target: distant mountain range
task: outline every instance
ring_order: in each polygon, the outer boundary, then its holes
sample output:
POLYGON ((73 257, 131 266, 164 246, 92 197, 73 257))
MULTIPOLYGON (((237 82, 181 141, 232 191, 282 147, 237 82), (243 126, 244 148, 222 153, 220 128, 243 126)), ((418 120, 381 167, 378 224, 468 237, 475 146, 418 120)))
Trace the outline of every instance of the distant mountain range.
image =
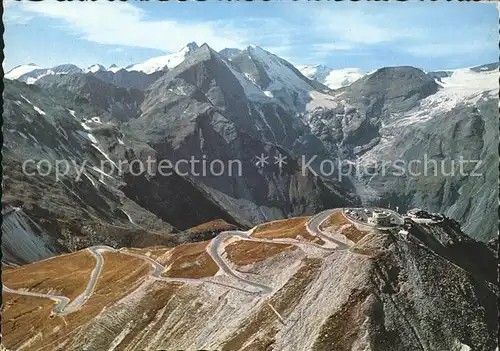
MULTIPOLYGON (((497 105, 498 63, 466 69, 427 73, 415 67, 389 67, 366 73, 353 69, 332 71, 320 66, 297 68, 281 58, 259 47, 215 51, 208 46, 190 43, 177 53, 162 56, 122 69, 94 65, 85 70, 69 64, 44 69, 32 64, 17 67, 5 75, 4 134, 5 189, 4 204, 23 205, 24 221, 34 221, 38 227, 26 234, 28 238, 47 234, 48 252, 62 252, 98 243, 129 239, 110 237, 97 238, 93 234, 79 235, 76 241, 73 233, 82 231, 91 222, 98 226, 112 224, 141 231, 148 240, 164 240, 152 233, 158 231, 177 232, 200 223, 219 218, 244 227, 270 220, 314 213, 325 208, 350 204, 381 205, 402 210, 418 207, 445 214, 461 222, 466 233, 479 240, 488 241, 496 236, 496 192, 491 190, 497 182, 495 127, 497 105), (175 161, 192 157, 242 161, 243 176, 136 177, 127 172, 102 179, 98 167, 101 160, 145 160, 148 156, 175 161), (419 160, 427 157, 448 162, 462 157, 482 161, 481 177, 467 175, 419 177, 360 172, 355 169, 373 169, 374 163, 419 160), (67 175, 64 182, 48 182, 46 177, 23 178, 20 167, 27 158, 70 159, 87 163, 87 177, 80 183, 67 175), (356 164, 348 175, 340 176, 344 166, 326 169, 324 161, 356 164), (267 155, 270 166, 262 169, 255 164, 258 155, 267 155), (286 157, 287 163, 283 169, 273 162, 277 156, 286 157), (334 77, 342 87, 332 90, 334 77)), ((16 262, 30 262, 34 258, 13 241, 12 256, 16 262)), ((12 229, 25 225, 11 222, 12 229)))
POLYGON ((178 52, 162 56, 152 58, 144 62, 131 65, 121 68, 114 64, 107 68, 100 64, 95 64, 85 69, 83 69, 71 64, 66 64, 60 65, 50 68, 42 68, 33 63, 17 66, 5 74, 5 78, 12 80, 17 80, 32 84, 42 77, 49 75, 59 75, 77 73, 88 73, 109 72, 116 73, 122 70, 131 72, 135 71, 147 74, 151 74, 156 72, 170 69, 179 64, 196 49, 198 48, 197 44, 193 42, 188 44, 178 52))
POLYGON ((463 69, 428 72, 410 66, 384 67, 368 73, 355 69, 331 70, 322 66, 298 67, 258 46, 216 51, 209 46, 190 43, 177 53, 161 56, 124 68, 96 64, 84 70, 70 63, 47 69, 31 64, 13 68, 4 78, 2 222, 3 282, 2 343, 10 349, 85 350, 199 349, 222 350, 493 350, 496 343, 497 320, 498 176, 498 63, 463 69), (401 226, 376 229, 345 214, 344 207, 389 207, 401 226), (404 213, 413 208, 425 209, 434 220, 401 218, 395 212, 404 213))

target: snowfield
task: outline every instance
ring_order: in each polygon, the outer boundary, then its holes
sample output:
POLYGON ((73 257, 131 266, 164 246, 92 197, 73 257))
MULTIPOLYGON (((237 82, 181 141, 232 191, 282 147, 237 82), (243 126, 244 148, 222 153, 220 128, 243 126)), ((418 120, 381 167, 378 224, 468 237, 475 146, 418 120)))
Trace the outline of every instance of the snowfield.
POLYGON ((115 66, 117 65, 113 65, 111 66, 106 70, 114 73, 115 73, 121 70, 123 68, 119 67, 115 66))
POLYGON ((305 76, 310 79, 314 79, 332 89, 337 89, 351 84, 357 80, 368 74, 368 73, 361 70, 357 68, 347 68, 336 70, 331 69, 322 65, 317 65, 313 66, 297 66, 297 69, 305 76))
POLYGON ((324 84, 328 86, 329 88, 333 89, 337 89, 342 87, 347 86, 366 75, 367 73, 362 71, 357 68, 347 68, 343 69, 337 70, 332 70, 328 75, 325 80, 324 84))
POLYGON ((26 65, 21 65, 16 67, 5 74, 5 78, 10 79, 8 80, 13 80, 17 79, 23 75, 32 71, 36 69, 42 69, 42 67, 40 67, 34 64, 30 64, 26 65))
POLYGON ((178 52, 162 56, 156 57, 149 59, 142 63, 135 64, 124 69, 131 71, 139 71, 147 74, 151 74, 155 72, 160 71, 166 67, 169 69, 171 69, 182 63, 189 54, 197 48, 197 44, 191 43, 184 47, 178 52))
POLYGON ((382 135, 380 143, 367 153, 362 155, 359 160, 363 163, 367 163, 373 160, 390 159, 399 155, 392 155, 393 150, 391 146, 395 139, 396 131, 400 132, 410 126, 424 122, 436 118, 458 106, 460 104, 467 104, 474 105, 486 93, 493 93, 498 94, 498 84, 500 73, 496 70, 481 72, 475 72, 467 68, 454 70, 450 77, 442 78, 438 84, 442 87, 435 93, 420 101, 420 104, 412 110, 400 115, 394 115, 383 127, 380 131, 382 135))
POLYGON ((105 69, 102 65, 98 64, 95 64, 89 67, 85 70, 86 72, 95 73, 99 71, 104 71, 105 69))
POLYGON ((309 91, 313 89, 306 81, 302 79, 288 67, 281 62, 278 57, 268 52, 257 46, 252 45, 250 48, 250 53, 253 59, 262 63, 271 82, 265 90, 271 92, 278 91, 284 88, 299 91, 309 91))

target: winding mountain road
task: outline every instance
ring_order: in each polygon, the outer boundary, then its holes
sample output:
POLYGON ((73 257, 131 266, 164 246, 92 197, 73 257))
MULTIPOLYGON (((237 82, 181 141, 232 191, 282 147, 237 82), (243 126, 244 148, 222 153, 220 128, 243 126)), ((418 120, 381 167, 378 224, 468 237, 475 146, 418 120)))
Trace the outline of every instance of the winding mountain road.
POLYGON ((257 227, 255 227, 247 231, 228 231, 222 232, 210 241, 206 248, 207 252, 220 269, 222 273, 234 279, 239 286, 232 286, 223 282, 213 281, 213 277, 197 278, 186 278, 164 277, 160 275, 164 272, 165 267, 155 260, 147 256, 126 251, 122 249, 118 250, 108 246, 93 246, 88 249, 96 259, 96 264, 90 276, 86 289, 71 302, 66 296, 30 292, 22 290, 14 290, 2 285, 5 292, 22 295, 48 298, 56 302, 51 312, 56 315, 66 315, 79 310, 92 295, 102 270, 104 259, 101 252, 113 252, 138 258, 149 262, 154 270, 149 277, 156 280, 170 282, 180 282, 191 284, 211 283, 247 293, 263 296, 273 293, 272 287, 246 279, 234 270, 230 266, 222 256, 224 252, 224 240, 231 237, 242 240, 275 244, 286 244, 299 246, 308 245, 320 249, 330 251, 346 250, 350 247, 345 243, 331 237, 332 233, 323 232, 320 227, 330 216, 343 209, 334 209, 324 211, 310 218, 306 224, 307 231, 312 235, 319 237, 324 241, 325 245, 288 238, 269 239, 265 238, 257 238, 250 236, 257 227))
POLYGON ((342 212, 344 210, 341 208, 326 210, 317 214, 309 219, 306 224, 306 227, 309 233, 312 235, 320 237, 328 245, 325 247, 329 247, 338 250, 347 250, 350 246, 345 243, 335 239, 330 236, 329 233, 323 232, 321 229, 321 225, 330 218, 330 216, 338 212, 342 212))
POLYGON ((47 298, 56 302, 56 304, 53 308, 53 314, 60 314, 70 302, 70 299, 64 296, 49 294, 37 293, 21 290, 14 290, 10 288, 3 284, 3 291, 9 293, 27 296, 38 297, 43 298, 47 298))
POLYGON ((101 251, 116 251, 112 247, 106 246, 96 246, 88 248, 88 249, 93 255, 96 259, 96 265, 92 272, 88 283, 86 288, 83 293, 79 295, 64 308, 56 314, 62 315, 66 315, 78 310, 90 297, 92 294, 96 285, 102 269, 104 259, 102 255, 101 256, 101 251))
POLYGON ((233 270, 229 266, 226 262, 222 257, 220 247, 225 238, 232 237, 236 237, 249 240, 250 236, 249 232, 237 231, 227 231, 221 233, 211 240, 211 241, 207 247, 207 251, 210 256, 223 272, 230 276, 234 278, 239 282, 251 288, 257 289, 254 293, 264 295, 272 292, 272 288, 266 285, 250 281, 244 278, 233 270))
POLYGON ((91 273, 89 281, 85 290, 72 301, 70 301, 67 297, 58 295, 38 293, 20 290, 13 290, 4 285, 3 286, 4 291, 11 293, 28 296, 33 296, 47 298, 56 301, 56 305, 51 312, 56 315, 67 315, 78 310, 88 300, 92 294, 101 272, 103 263, 103 256, 101 255, 101 251, 116 251, 115 249, 108 246, 95 246, 87 249, 91 252, 96 259, 96 265, 91 273))

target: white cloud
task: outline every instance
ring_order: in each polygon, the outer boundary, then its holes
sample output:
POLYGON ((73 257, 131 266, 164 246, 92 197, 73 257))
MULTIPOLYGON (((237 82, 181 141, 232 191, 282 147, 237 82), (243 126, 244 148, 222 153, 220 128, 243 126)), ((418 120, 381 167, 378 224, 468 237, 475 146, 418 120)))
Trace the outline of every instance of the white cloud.
POLYGON ((456 55, 480 55, 491 48, 491 44, 484 40, 477 40, 473 41, 469 41, 458 43, 425 43, 412 45, 407 47, 406 51, 416 57, 450 57, 456 55))
POLYGON ((109 53, 120 53, 125 52, 125 49, 120 47, 118 48, 113 48, 108 50, 109 53))
POLYGON ((33 18, 33 16, 28 16, 22 12, 18 11, 7 11, 4 16, 4 22, 7 24, 19 24, 23 25, 29 23, 33 18))
POLYGON ((433 58, 441 58, 448 57, 451 59, 458 56, 477 57, 494 50, 498 47, 498 34, 497 23, 491 23, 491 26, 478 27, 474 25, 464 26, 459 27, 455 26, 444 26, 433 32, 429 29, 426 34, 426 37, 422 40, 412 41, 403 46, 401 50, 407 52, 416 57, 433 58))
POLYGON ((340 42, 324 42, 322 43, 316 43, 311 45, 311 46, 314 50, 321 51, 346 51, 351 50, 355 48, 352 44, 340 42))
POLYGON ((369 3, 357 6, 325 6, 333 4, 298 4, 287 6, 282 13, 256 17, 238 15, 234 18, 215 21, 203 21, 197 13, 197 21, 173 19, 153 20, 145 10, 129 3, 93 2, 17 2, 13 5, 10 0, 5 16, 7 22, 29 21, 31 16, 40 16, 53 19, 55 25, 83 39, 105 45, 151 48, 170 52, 177 51, 188 42, 207 43, 216 50, 228 47, 242 48, 251 44, 258 45, 294 63, 323 63, 334 54, 349 55, 366 55, 372 53, 374 48, 380 47, 419 58, 442 58, 483 52, 492 45, 491 37, 484 35, 484 29, 479 23, 472 26, 457 26, 455 21, 442 17, 443 10, 438 14, 429 11, 429 7, 421 4, 398 4, 394 5, 369 3))
POLYGON ((102 44, 117 45, 150 48, 168 51, 177 51, 189 41, 195 41, 200 44, 206 42, 210 44, 214 49, 221 49, 227 47, 240 46, 241 40, 226 27, 217 22, 207 22, 199 23, 175 20, 154 20, 148 19, 144 10, 127 3, 116 4, 108 2, 83 3, 77 2, 70 3, 64 2, 21 2, 18 7, 25 13, 39 15, 62 21, 66 29, 86 40, 102 44))
POLYGON ((486 34, 484 24, 476 23, 466 26, 459 26, 448 18, 440 18, 429 12, 429 8, 415 2, 414 7, 402 6, 383 6, 383 4, 365 4, 365 6, 351 7, 342 10, 332 7, 319 7, 310 12, 312 37, 316 37, 316 41, 329 39, 333 41, 331 47, 327 44, 316 44, 318 51, 336 51, 344 47, 348 50, 361 51, 376 46, 389 46, 393 51, 406 53, 419 58, 437 58, 452 57, 456 55, 472 55, 487 51, 497 42, 497 23, 492 23, 491 28, 495 30, 486 34), (378 5, 384 7, 383 11, 367 11, 370 5, 378 5), (340 43, 340 47, 336 47, 336 43, 340 43))
POLYGON ((20 4, 12 0, 4 0, 3 4, 4 6, 4 12, 3 19, 6 24, 26 24, 31 21, 33 17, 22 11, 18 8, 20 7, 15 4, 20 4))
MULTIPOLYGON (((110 2, 81 3, 21 2, 15 6, 17 12, 22 13, 26 16, 41 16, 57 20, 56 25, 75 35, 83 39, 101 44, 110 45, 138 47, 157 49, 165 51, 177 51, 189 41, 194 41, 200 44, 205 42, 217 50, 227 47, 236 47, 240 48, 253 44, 259 45, 276 54, 285 58, 297 57, 297 47, 312 43, 302 35, 310 26, 305 22, 297 23, 289 18, 279 17, 247 18, 235 20, 229 20, 194 22, 166 19, 162 20, 152 20, 147 17, 146 11, 131 4, 123 3, 118 6, 110 2)), ((322 53, 341 50, 347 50, 351 48, 350 44, 320 38, 321 42, 308 47, 307 53, 311 56, 321 57, 322 53)))
POLYGON ((319 7, 315 9, 309 14, 312 25, 311 29, 317 35, 325 38, 329 38, 341 43, 345 46, 350 46, 369 45, 387 43, 403 40, 420 38, 423 36, 422 29, 409 26, 401 20, 401 16, 395 15, 394 7, 385 6, 385 10, 376 12, 372 11, 367 12, 365 7, 351 7, 341 10, 332 6, 328 7, 319 7))

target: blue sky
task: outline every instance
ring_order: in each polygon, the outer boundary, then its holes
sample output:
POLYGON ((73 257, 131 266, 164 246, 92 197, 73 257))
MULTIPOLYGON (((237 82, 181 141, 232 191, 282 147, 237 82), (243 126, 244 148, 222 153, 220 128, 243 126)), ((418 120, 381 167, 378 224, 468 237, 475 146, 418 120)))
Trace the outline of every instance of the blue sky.
POLYGON ((412 65, 426 70, 451 69, 498 61, 498 12, 495 4, 456 2, 341 2, 300 2, 282 1, 237 3, 222 1, 192 2, 111 2, 107 1, 87 2, 57 2, 49 0, 42 2, 17 2, 6 0, 4 4, 5 38, 5 57, 4 68, 8 70, 19 64, 34 63, 45 68, 64 63, 73 63, 85 68, 94 63, 124 66, 167 53, 177 51, 188 42, 207 43, 216 50, 231 47, 243 48, 251 44, 257 45, 286 59, 296 65, 322 64, 335 69, 355 67, 368 71, 385 66, 412 65))

